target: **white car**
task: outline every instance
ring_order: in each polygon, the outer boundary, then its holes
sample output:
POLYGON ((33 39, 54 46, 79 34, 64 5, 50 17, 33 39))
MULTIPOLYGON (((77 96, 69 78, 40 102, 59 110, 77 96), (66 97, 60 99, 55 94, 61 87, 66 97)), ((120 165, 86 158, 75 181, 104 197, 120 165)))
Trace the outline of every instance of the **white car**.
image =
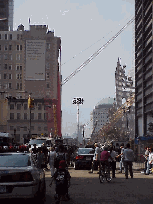
POLYGON ((37 168, 37 164, 36 163, 32 158, 30 153, 23 153, 9 152, 7 153, 0 153, 0 199, 3 198, 33 198, 38 201, 42 203, 45 201, 46 190, 45 177, 45 173, 43 169, 39 168, 37 168))

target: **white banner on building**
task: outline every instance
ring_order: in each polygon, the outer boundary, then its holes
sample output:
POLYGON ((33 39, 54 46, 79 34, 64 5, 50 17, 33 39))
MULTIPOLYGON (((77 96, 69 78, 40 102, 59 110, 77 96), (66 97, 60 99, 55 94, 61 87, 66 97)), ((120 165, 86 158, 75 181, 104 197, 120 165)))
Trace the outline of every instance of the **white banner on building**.
POLYGON ((44 40, 26 40, 26 80, 45 80, 45 53, 46 41, 44 40))

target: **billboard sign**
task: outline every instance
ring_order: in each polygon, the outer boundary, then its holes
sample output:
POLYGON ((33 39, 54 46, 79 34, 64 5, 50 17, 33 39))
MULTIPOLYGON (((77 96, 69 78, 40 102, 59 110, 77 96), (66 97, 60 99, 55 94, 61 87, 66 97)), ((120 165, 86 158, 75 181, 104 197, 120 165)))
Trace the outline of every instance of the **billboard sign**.
POLYGON ((26 40, 26 80, 45 80, 45 53, 46 41, 44 40, 26 40))

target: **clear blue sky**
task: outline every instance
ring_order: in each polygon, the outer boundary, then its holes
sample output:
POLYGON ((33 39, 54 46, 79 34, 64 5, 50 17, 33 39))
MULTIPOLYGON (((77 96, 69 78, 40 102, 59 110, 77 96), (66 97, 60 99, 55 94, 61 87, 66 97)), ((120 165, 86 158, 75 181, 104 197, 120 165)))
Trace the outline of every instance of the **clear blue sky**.
MULTIPOLYGON (((134 0, 87 0, 45 0, 41 1, 35 0, 14 0, 14 30, 21 22, 28 30, 28 19, 31 18, 31 24, 47 24, 50 30, 54 30, 56 36, 61 37, 62 43, 62 69, 62 76, 64 80, 68 76, 114 35, 134 16, 134 0)), ((80 123, 84 124, 90 120, 90 113, 94 107, 102 98, 111 97, 115 97, 115 71, 118 57, 121 57, 122 64, 127 63, 127 69, 131 69, 133 57, 132 49, 132 40, 134 29, 132 32, 132 24, 96 58, 74 77, 62 87, 62 131, 63 135, 66 133, 71 134, 77 130, 77 107, 71 103, 74 97, 84 97, 84 104, 80 108, 80 123)), ((88 136, 90 130, 86 129, 85 135, 88 136)))

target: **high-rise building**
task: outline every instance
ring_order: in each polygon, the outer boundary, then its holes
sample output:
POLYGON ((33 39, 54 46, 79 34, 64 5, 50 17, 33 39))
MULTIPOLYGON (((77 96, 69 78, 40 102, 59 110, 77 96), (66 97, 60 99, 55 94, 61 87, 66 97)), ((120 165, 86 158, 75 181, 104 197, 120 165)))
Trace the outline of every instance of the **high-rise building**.
MULTIPOLYGON (((7 97, 19 99, 26 99, 28 103, 28 99, 29 93, 34 100, 36 110, 38 105, 37 101, 41 100, 42 106, 46 108, 45 112, 47 116, 46 124, 48 128, 47 133, 57 134, 61 137, 61 82, 60 57, 61 45, 61 41, 60 37, 54 36, 54 32, 48 30, 48 26, 44 25, 30 25, 30 30, 24 30, 24 26, 20 25, 16 31, 0 31, 0 87, 1 99, 5 99, 7 97)), ((13 101, 14 105, 18 102, 13 101)), ((15 120, 17 117, 15 112, 15 120)), ((17 128, 14 126, 15 130, 17 128)))
POLYGON ((14 4, 14 0, 0 0, 0 31, 10 31, 8 30, 12 31, 13 29, 13 16, 14 4))
POLYGON ((153 36, 152 31, 153 19, 153 4, 152 0, 135 0, 135 127, 135 136, 145 136, 149 133, 148 128, 148 124, 153 121, 153 84, 152 80, 153 74, 153 49, 152 42, 153 36))

